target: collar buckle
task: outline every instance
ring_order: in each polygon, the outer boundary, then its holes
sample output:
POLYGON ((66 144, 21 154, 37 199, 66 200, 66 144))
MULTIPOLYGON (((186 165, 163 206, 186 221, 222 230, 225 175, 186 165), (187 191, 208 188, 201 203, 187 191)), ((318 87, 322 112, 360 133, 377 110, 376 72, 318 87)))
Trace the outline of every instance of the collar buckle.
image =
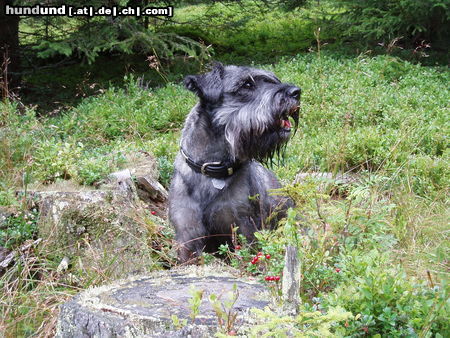
POLYGON ((208 176, 209 176, 207 172, 206 173, 207 166, 212 165, 219 165, 222 163, 220 162, 207 162, 202 165, 200 170, 203 175, 208 176))

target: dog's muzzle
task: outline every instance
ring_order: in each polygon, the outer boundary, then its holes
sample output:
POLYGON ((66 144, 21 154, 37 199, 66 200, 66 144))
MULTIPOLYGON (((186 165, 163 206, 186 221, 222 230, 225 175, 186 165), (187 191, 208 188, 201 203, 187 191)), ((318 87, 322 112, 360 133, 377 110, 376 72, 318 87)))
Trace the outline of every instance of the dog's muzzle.
POLYGON ((299 102, 301 91, 301 89, 295 86, 289 86, 284 92, 286 97, 292 104, 289 108, 282 112, 277 123, 278 123, 280 130, 286 133, 290 133, 292 127, 292 123, 289 119, 290 117, 294 120, 295 126, 298 122, 299 110, 299 102))

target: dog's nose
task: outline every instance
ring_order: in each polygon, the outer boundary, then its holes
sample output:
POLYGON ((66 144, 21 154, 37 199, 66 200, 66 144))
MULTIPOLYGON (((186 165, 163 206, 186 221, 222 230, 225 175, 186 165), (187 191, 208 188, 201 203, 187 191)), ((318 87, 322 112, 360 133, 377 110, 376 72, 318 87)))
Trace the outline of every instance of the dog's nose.
POLYGON ((301 92, 300 88, 292 86, 292 87, 289 88, 287 94, 291 97, 297 100, 300 98, 300 94, 301 92))

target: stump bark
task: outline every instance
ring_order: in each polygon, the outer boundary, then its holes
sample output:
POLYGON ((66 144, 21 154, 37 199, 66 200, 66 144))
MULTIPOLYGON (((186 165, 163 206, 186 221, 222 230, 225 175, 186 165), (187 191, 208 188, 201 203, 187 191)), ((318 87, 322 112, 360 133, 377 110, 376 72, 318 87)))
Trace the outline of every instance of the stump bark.
POLYGON ((262 308, 268 304, 268 297, 264 294, 264 287, 252 280, 237 278, 226 268, 218 266, 206 267, 189 266, 190 267, 154 273, 148 276, 140 277, 135 277, 109 285, 91 289, 80 294, 68 302, 62 305, 57 326, 57 337, 175 337, 212 337, 218 331, 218 318, 208 300, 209 295, 214 294, 225 304, 229 298, 235 283, 240 294, 232 310, 238 315, 233 326, 239 331, 248 324, 248 313, 251 308, 262 308), (193 322, 190 317, 191 311, 189 304, 191 296, 191 288, 204 291, 199 313, 193 322), (172 316, 176 316, 181 323, 185 319, 187 324, 180 327, 175 324, 172 316))

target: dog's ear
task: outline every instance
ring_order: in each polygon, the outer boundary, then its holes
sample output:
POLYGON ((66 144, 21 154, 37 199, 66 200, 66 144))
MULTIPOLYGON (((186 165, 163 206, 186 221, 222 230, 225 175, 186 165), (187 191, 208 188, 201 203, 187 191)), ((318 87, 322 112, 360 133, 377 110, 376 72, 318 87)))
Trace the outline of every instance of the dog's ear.
POLYGON ((193 92, 199 96, 200 100, 204 103, 213 103, 219 101, 222 95, 223 91, 223 86, 224 66, 219 63, 215 63, 213 69, 209 72, 205 74, 196 76, 194 75, 187 76, 184 80, 184 84, 187 89, 193 92))
POLYGON ((190 75, 185 78, 183 83, 184 83, 185 88, 197 94, 198 94, 198 76, 190 75))

